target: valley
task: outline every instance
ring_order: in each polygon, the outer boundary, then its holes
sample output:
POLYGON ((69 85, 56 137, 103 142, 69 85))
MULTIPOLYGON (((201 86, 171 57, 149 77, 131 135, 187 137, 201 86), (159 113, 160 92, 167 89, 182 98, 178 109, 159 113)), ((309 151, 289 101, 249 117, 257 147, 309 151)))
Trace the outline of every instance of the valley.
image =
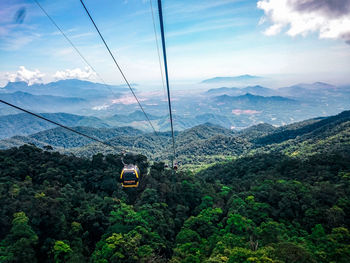
MULTIPOLYGON (((189 96, 181 91, 175 91, 173 104, 175 130, 181 131, 207 122, 237 131, 262 123, 267 123, 278 127, 307 119, 338 114, 350 107, 350 86, 335 86, 324 83, 317 82, 312 84, 302 84, 276 89, 271 89, 257 85, 238 88, 233 87, 213 88, 203 91, 196 91, 189 96)), ((74 80, 66 80, 44 84, 36 84, 29 86, 25 83, 19 82, 8 83, 5 87, 0 89, 0 99, 51 117, 55 119, 61 119, 63 123, 69 126, 73 123, 77 126, 99 127, 111 128, 128 126, 150 133, 151 128, 133 98, 129 96, 130 91, 123 86, 110 86, 86 81, 74 80), (66 114, 64 120, 59 116, 66 114)), ((53 127, 36 120, 4 105, 0 105, 1 129, 0 138, 8 138, 15 135, 29 135, 53 127), (33 122, 32 128, 27 126, 28 122, 33 122), (29 131, 24 131, 23 127, 27 127, 29 131)), ((138 91, 142 88, 134 83, 134 89, 141 94, 144 107, 157 131, 165 132, 170 129, 166 103, 161 93, 138 91)))

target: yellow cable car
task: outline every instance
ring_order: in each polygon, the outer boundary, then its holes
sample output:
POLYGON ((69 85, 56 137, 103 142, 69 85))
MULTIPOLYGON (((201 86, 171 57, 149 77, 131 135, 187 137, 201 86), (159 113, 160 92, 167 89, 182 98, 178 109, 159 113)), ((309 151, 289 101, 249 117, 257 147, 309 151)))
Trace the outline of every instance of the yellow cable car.
POLYGON ((121 173, 120 178, 120 179, 122 186, 126 188, 131 187, 138 187, 140 178, 140 172, 139 168, 135 165, 131 165, 125 165, 121 173))

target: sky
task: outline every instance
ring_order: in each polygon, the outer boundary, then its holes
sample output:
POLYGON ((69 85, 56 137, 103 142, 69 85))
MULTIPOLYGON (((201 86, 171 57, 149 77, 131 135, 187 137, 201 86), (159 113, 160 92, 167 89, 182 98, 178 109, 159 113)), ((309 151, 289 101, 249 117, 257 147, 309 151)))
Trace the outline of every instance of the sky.
MULTIPOLYGON (((350 84, 350 0, 163 0, 164 17, 170 82, 174 88, 183 87, 189 84, 199 84, 202 80, 219 76, 236 76, 246 74, 260 76, 271 81, 267 85, 275 87, 300 83, 321 81, 339 85, 350 84)), ((57 1, 37 0, 62 29, 98 73, 89 68, 39 8, 33 0, 0 0, 0 86, 4 86, 9 81, 25 81, 30 84, 70 78, 77 78, 113 84, 122 84, 123 80, 113 63, 81 5, 79 0, 63 0, 57 1)), ((129 81, 147 87, 161 85, 160 68, 149 0, 83 0, 97 24, 129 81)), ((158 42, 160 45, 159 26, 156 0, 152 0, 156 25, 158 42)))

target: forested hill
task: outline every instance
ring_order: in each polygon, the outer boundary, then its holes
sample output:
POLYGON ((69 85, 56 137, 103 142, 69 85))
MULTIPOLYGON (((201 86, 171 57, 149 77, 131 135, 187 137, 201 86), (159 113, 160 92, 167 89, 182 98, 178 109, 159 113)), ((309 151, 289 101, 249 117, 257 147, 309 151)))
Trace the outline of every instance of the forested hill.
MULTIPOLYGON (((0 138, 7 138, 16 135, 28 135, 49 129, 54 128, 54 125, 43 120, 37 118, 26 113, 17 114, 2 116, 0 116, 0 138)), ((95 127, 100 128, 109 127, 106 123, 95 117, 82 116, 64 113, 42 113, 41 115, 44 117, 67 126, 84 126, 95 127)))
POLYGON ((350 121, 350 111, 345 111, 335 116, 333 116, 326 118, 319 118, 286 126, 279 129, 274 133, 261 138, 256 141, 259 144, 268 145, 266 144, 279 143, 290 139, 294 139, 299 136, 304 136, 308 134, 316 135, 317 134, 321 134, 330 130, 336 127, 341 127, 341 125, 345 123, 350 121))
MULTIPOLYGON (((268 124, 259 124, 238 132, 208 123, 196 126, 187 130, 175 133, 176 141, 177 160, 186 168, 201 168, 205 165, 245 155, 249 155, 253 152, 268 152, 275 151, 290 155, 311 155, 315 152, 323 152, 333 147, 345 148, 350 142, 350 111, 346 111, 334 116, 318 118, 308 120, 276 128, 268 124)), ((169 155, 171 151, 171 137, 169 132, 158 133, 158 135, 145 133, 131 127, 111 128, 74 127, 79 131, 108 142, 118 149, 142 153, 152 160, 161 161, 169 160, 169 155)), ((66 131, 61 128, 54 128, 25 137, 19 136, 0 141, 0 148, 4 149, 30 143, 42 147, 50 145, 63 153, 89 157, 97 153, 114 153, 114 150, 99 144, 93 143, 87 139, 66 131)))
POLYGON ((184 262, 270 262, 280 263, 285 262, 338 262, 345 263, 350 261, 350 156, 349 145, 344 142, 342 148, 334 148, 322 154, 288 156, 281 152, 257 153, 213 166, 196 174, 183 170, 173 175, 170 170, 164 170, 164 163, 149 164, 143 155, 130 156, 128 161, 137 163, 144 176, 138 189, 123 189, 117 181, 122 168, 120 156, 99 154, 90 159, 83 159, 27 146, 0 151, 0 262, 169 262, 173 263, 184 262))

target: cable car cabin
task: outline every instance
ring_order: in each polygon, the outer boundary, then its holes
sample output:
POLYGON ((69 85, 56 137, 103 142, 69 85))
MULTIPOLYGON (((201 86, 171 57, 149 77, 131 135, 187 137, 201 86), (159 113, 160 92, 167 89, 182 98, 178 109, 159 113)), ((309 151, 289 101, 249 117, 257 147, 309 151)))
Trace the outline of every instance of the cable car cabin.
POLYGON ((135 165, 128 165, 123 168, 123 169, 120 176, 120 180, 123 187, 138 187, 139 183, 140 176, 140 172, 139 168, 135 165))

